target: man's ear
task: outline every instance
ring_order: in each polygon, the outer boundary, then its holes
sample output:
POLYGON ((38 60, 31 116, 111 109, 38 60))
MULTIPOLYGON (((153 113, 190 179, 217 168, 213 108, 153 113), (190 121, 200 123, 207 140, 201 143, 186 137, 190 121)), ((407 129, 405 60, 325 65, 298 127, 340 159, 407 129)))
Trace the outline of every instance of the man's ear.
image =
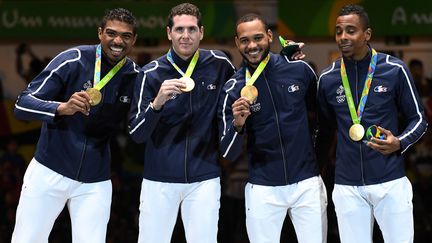
POLYGON ((273 34, 271 30, 269 28, 267 32, 267 33, 269 37, 269 42, 272 43, 273 39, 273 34))
POLYGON ((365 37, 366 41, 369 41, 371 37, 372 33, 372 29, 371 28, 367 28, 367 30, 365 32, 365 37))
POLYGON ((102 40, 103 31, 102 27, 98 27, 98 36, 99 40, 102 40))
POLYGON ((170 31, 170 27, 167 26, 166 29, 168 41, 169 39, 171 41, 172 40, 170 35, 171 29, 170 31))

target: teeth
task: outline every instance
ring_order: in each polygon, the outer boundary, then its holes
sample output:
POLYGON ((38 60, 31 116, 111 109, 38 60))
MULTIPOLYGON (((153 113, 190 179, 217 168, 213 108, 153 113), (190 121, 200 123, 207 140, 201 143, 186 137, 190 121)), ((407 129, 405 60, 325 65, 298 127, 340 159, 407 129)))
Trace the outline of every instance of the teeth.
POLYGON ((123 49, 124 48, 114 47, 109 48, 113 51, 117 52, 121 52, 123 49))
POLYGON ((254 52, 249 52, 249 54, 254 55, 259 53, 259 51, 252 51, 254 52))

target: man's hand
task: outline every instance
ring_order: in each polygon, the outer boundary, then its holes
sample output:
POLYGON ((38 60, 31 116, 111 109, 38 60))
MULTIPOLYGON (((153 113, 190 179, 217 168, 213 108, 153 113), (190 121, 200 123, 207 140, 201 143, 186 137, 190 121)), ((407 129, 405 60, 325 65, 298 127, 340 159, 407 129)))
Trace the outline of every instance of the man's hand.
POLYGON ((80 112, 85 115, 87 116, 89 115, 90 107, 91 107, 90 102, 90 98, 88 94, 84 91, 80 91, 82 92, 76 92, 71 96, 67 102, 64 102, 60 104, 57 108, 57 114, 60 115, 72 115, 76 113, 76 112, 80 112))
POLYGON ((250 110, 250 101, 243 97, 241 97, 235 101, 232 105, 232 110, 234 119, 233 124, 234 126, 238 132, 242 130, 243 126, 244 125, 247 118, 251 113, 250 110))
POLYGON ((300 51, 295 52, 291 57, 291 60, 303 60, 306 56, 302 51, 302 50, 305 45, 305 44, 301 42, 297 42, 297 44, 299 44, 300 51))
POLYGON ((186 86, 184 82, 178 79, 168 79, 170 80, 165 80, 162 84, 156 97, 153 102, 153 108, 156 110, 160 110, 165 103, 174 96, 183 92, 180 90, 186 88, 186 86))
POLYGON ((390 131, 378 126, 377 128, 379 129, 381 133, 385 135, 385 139, 381 139, 373 137, 371 139, 367 144, 369 147, 379 152, 384 155, 388 155, 399 150, 400 148, 400 142, 398 138, 393 135, 390 131))

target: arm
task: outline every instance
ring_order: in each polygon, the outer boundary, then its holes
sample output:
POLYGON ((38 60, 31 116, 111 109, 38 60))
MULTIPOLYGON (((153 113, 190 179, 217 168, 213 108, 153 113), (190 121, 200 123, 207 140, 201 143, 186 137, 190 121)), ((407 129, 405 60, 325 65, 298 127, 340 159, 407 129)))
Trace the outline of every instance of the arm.
POLYGON ((163 81, 161 85, 158 79, 157 70, 159 66, 158 61, 154 61, 142 68, 137 78, 134 87, 134 93, 132 101, 129 123, 129 132, 133 140, 138 143, 145 142, 151 135, 156 127, 163 110, 163 106, 170 100, 173 95, 182 93, 181 89, 185 87, 185 83, 177 79, 171 79, 163 81))
POLYGON ((28 86, 20 95, 15 105, 14 114, 18 119, 29 120, 38 120, 53 123, 55 119, 63 115, 74 115, 77 111, 87 115, 90 108, 88 95, 84 92, 76 92, 66 100, 62 100, 61 93, 65 91, 65 87, 70 80, 75 81, 72 74, 77 71, 77 62, 81 57, 81 52, 77 49, 70 49, 59 54, 28 86))
POLYGON ((246 119, 250 114, 249 108, 248 102, 245 102, 243 98, 238 99, 240 91, 236 87, 236 79, 230 79, 225 85, 221 94, 218 112, 220 124, 220 150, 223 157, 231 161, 236 160, 241 153, 243 148, 244 138, 244 124, 246 119), (234 105, 235 101, 238 104, 234 105))
POLYGON ((420 139, 427 129, 427 123, 423 107, 411 75, 404 63, 397 60, 390 60, 387 62, 398 67, 397 81, 399 81, 397 106, 400 108, 406 120, 406 127, 400 135, 396 136, 391 133, 391 131, 381 127, 377 128, 385 135, 385 139, 382 140, 374 138, 367 145, 385 155, 400 151, 402 154, 412 145, 420 139))

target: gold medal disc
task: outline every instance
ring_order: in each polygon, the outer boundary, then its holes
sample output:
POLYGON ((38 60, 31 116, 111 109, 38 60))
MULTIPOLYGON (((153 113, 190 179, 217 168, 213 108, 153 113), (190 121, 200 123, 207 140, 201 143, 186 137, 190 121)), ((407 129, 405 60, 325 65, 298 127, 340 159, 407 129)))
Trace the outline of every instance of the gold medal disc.
POLYGON ((243 97, 247 99, 252 102, 255 102, 258 96, 258 91, 256 87, 252 85, 247 85, 242 88, 240 93, 241 97, 243 97))
POLYGON ((360 124, 354 124, 350 127, 349 132, 349 134, 350 138, 354 141, 359 141, 364 137, 365 131, 364 127, 360 124))
POLYGON ((95 88, 88 88, 86 91, 86 92, 90 97, 90 103, 92 106, 96 106, 97 105, 101 102, 102 96, 101 92, 95 88))
POLYGON ((195 85, 195 84, 194 80, 189 77, 183 76, 183 77, 179 79, 182 80, 184 82, 185 82, 186 87, 182 89, 180 90, 184 92, 189 92, 193 90, 195 85))

